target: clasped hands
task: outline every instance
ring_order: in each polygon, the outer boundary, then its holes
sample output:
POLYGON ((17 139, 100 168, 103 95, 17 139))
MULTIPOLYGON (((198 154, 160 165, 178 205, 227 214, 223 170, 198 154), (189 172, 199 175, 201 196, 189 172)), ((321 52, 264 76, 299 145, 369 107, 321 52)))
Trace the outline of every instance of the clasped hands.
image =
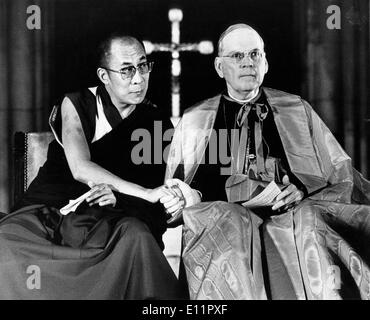
MULTIPOLYGON (((164 195, 160 197, 160 201, 164 206, 167 213, 172 215, 185 208, 201 201, 198 192, 182 181, 178 179, 170 179, 166 181, 166 185, 161 187, 163 189, 164 195)), ((290 183, 289 177, 285 175, 282 180, 282 184, 285 186, 281 193, 276 197, 275 202, 271 209, 275 211, 280 210, 287 210, 301 202, 304 196, 303 191, 299 190, 294 184, 290 183)))
POLYGON ((178 179, 168 179, 162 187, 160 187, 163 192, 159 199, 159 200, 163 205, 167 214, 173 215, 182 210, 186 207, 188 207, 200 202, 201 200, 199 193, 184 182, 178 179))
MULTIPOLYGON (((168 179, 165 184, 157 188, 150 190, 147 200, 154 203, 160 201, 163 205, 167 213, 173 215, 186 207, 188 207, 200 202, 201 200, 199 193, 184 182, 178 179, 168 179)), ((276 198, 271 210, 286 210, 298 204, 303 199, 304 193, 288 180, 289 178, 286 174, 281 181, 285 187, 281 193, 276 198)), ((88 184, 93 191, 91 195, 86 200, 90 206, 97 204, 100 206, 110 205, 114 207, 117 201, 112 189, 106 184, 96 184, 89 182, 88 184)))
MULTIPOLYGON (((145 199, 146 200, 153 203, 160 201, 163 205, 167 213, 172 215, 189 205, 189 206, 194 204, 200 202, 200 197, 198 193, 185 183, 178 179, 168 179, 165 184, 154 189, 147 189, 147 193, 145 199)), ((87 182, 92 192, 86 200, 89 206, 95 205, 104 206, 115 206, 117 201, 112 189, 112 187, 104 183, 96 184, 92 182, 87 182)))
MULTIPOLYGON (((163 205, 167 213, 171 214, 171 215, 184 208, 185 206, 194 204, 201 201, 199 194, 185 183, 178 179, 168 179, 165 184, 154 189, 147 189, 145 200, 154 203, 160 201, 163 205)), ((102 206, 115 206, 117 201, 112 189, 108 184, 102 183, 97 184, 89 181, 88 184, 91 189, 91 193, 86 200, 89 206, 97 205, 102 206)))

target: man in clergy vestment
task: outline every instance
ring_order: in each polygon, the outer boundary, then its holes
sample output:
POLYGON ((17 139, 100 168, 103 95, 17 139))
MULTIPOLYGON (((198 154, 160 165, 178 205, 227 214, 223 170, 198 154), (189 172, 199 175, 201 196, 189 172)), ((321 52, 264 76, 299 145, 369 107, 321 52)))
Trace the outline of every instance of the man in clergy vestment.
POLYGON ((183 259, 191 299, 368 299, 370 295, 370 252, 368 244, 370 237, 370 183, 352 167, 351 160, 310 105, 298 96, 261 86, 268 67, 263 40, 255 30, 246 24, 231 25, 220 37, 215 65, 218 75, 226 81, 225 91, 186 110, 175 131, 167 166, 166 183, 182 195, 178 198, 164 196, 161 201, 172 216, 171 223, 183 222, 183 259), (256 196, 272 180, 282 190, 270 206, 248 208, 240 204, 256 196))

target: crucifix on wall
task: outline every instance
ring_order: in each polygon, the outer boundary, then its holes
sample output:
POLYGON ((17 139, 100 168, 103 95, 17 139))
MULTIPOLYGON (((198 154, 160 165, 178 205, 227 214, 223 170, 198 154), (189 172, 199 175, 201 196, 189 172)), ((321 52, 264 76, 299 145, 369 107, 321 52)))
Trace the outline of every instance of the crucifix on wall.
POLYGON ((149 56, 153 52, 157 51, 162 52, 171 52, 172 57, 171 72, 171 102, 172 106, 171 115, 171 119, 174 125, 176 125, 180 118, 180 84, 179 79, 181 72, 180 51, 197 51, 203 54, 209 54, 213 53, 213 45, 211 41, 202 41, 198 43, 180 43, 180 23, 183 17, 182 10, 173 8, 169 10, 168 16, 171 23, 171 43, 153 43, 149 41, 144 41, 143 40, 146 52, 149 56))

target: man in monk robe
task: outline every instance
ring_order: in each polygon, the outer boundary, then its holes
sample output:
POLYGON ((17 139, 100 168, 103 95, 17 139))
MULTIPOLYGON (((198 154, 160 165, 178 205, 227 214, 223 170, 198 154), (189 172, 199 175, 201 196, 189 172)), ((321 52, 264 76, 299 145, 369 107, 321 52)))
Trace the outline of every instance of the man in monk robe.
POLYGON ((218 75, 226 80, 226 89, 223 93, 201 102, 186 110, 176 129, 171 146, 166 175, 168 185, 181 194, 180 199, 167 195, 161 198, 168 213, 174 215, 170 222, 183 221, 183 259, 191 299, 369 299, 370 285, 370 250, 368 245, 370 238, 370 183, 351 166, 351 160, 310 105, 298 96, 261 86, 268 68, 263 39, 254 29, 244 23, 231 26, 220 36, 215 66, 218 75), (247 208, 240 204, 255 196, 273 180, 282 191, 274 200, 271 206, 247 208), (225 147, 230 161, 225 161, 224 152, 225 147))
POLYGON ((65 95, 61 105, 54 108, 49 121, 56 139, 49 146, 47 160, 23 197, 15 206, 16 211, 8 215, 0 221, 0 299, 171 299, 180 298, 176 277, 162 252, 163 246, 162 235, 166 229, 166 215, 159 199, 171 191, 163 185, 165 164, 153 164, 153 158, 147 163, 141 163, 133 150, 138 143, 133 137, 134 133, 149 132, 152 137, 156 125, 163 125, 163 130, 171 129, 171 123, 156 106, 145 99, 152 63, 148 61, 142 43, 133 37, 114 33, 100 44, 97 74, 101 84, 97 87, 65 95), (90 190, 90 195, 75 210, 64 216, 58 211, 70 201, 90 190))

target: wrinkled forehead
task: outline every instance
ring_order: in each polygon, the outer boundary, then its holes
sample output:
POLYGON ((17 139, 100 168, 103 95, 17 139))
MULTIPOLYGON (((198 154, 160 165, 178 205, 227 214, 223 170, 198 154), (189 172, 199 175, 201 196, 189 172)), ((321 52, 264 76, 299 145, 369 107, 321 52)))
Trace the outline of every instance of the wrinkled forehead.
POLYGON ((220 42, 220 53, 227 53, 233 51, 248 51, 254 49, 260 49, 262 52, 264 49, 264 44, 262 39, 258 33, 255 30, 247 28, 239 28, 234 30, 233 30, 226 34, 220 42))
POLYGON ((111 63, 117 63, 119 64, 130 63, 134 64, 141 60, 145 60, 146 58, 145 50, 139 42, 126 42, 117 40, 112 42, 111 47, 111 54, 110 59, 111 63))

